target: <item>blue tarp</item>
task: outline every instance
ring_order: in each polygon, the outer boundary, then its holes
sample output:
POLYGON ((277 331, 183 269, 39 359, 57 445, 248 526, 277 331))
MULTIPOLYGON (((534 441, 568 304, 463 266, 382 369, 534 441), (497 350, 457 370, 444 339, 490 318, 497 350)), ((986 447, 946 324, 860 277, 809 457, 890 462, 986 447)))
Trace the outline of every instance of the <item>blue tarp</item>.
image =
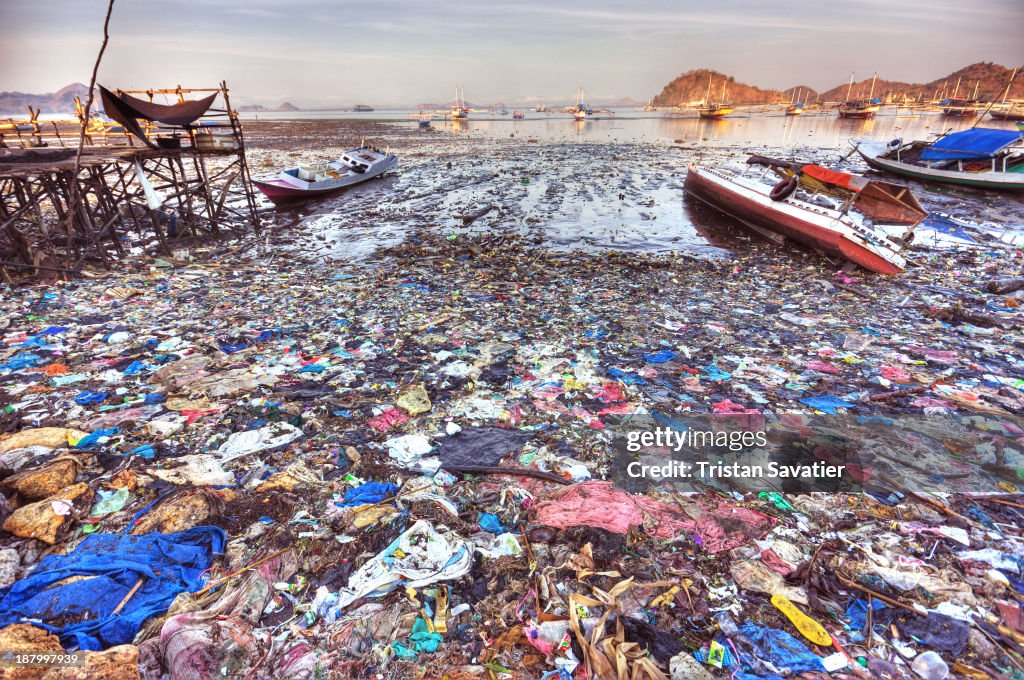
POLYGON ((336 502, 336 505, 343 507, 353 507, 366 504, 377 503, 395 494, 398 489, 396 485, 389 483, 367 482, 359 486, 347 490, 342 502, 336 502))
POLYGON ((813 653, 801 642, 785 631, 757 625, 749 622, 741 625, 741 634, 757 649, 759 658, 768 661, 785 675, 809 672, 826 672, 820 657, 813 653))
POLYGON ((1001 149, 1021 138, 1021 133, 1017 131, 985 128, 974 128, 950 134, 938 140, 922 151, 920 158, 924 160, 959 160, 991 158, 1001 149))
POLYGON ((94 534, 89 536, 70 554, 45 556, 32 572, 5 590, 0 589, 0 628, 28 619, 34 625, 59 635, 62 645, 68 650, 79 649, 96 651, 131 642, 146 618, 164 613, 179 592, 199 590, 201 584, 200 575, 224 549, 227 534, 218 527, 202 526, 174 534, 154 533, 136 536, 120 534, 94 534), (143 583, 115 617, 112 612, 141 578, 143 583), (72 576, 85 578, 61 584, 72 576))

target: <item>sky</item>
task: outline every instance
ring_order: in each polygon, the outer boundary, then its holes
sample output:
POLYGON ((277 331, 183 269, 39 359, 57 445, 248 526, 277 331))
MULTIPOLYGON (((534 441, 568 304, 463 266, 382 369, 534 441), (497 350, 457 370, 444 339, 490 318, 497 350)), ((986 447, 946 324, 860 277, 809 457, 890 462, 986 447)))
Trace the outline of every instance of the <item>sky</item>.
MULTIPOLYGON (((464 86, 469 103, 570 101, 580 85, 591 102, 628 97, 646 101, 682 71, 711 67, 750 85, 781 89, 804 84, 822 91, 847 81, 854 70, 859 81, 877 71, 881 79, 928 82, 976 61, 992 61, 1011 67, 1024 63, 1024 0, 782 0, 773 3, 760 0, 511 0, 116 0, 111 25, 111 38, 99 71, 99 82, 115 89, 211 85, 226 79, 235 105, 293 103, 303 107, 350 106, 361 101, 380 107, 452 100, 456 84, 464 86)), ((0 0, 0 91, 52 92, 72 82, 88 82, 100 41, 107 0, 0 0)))

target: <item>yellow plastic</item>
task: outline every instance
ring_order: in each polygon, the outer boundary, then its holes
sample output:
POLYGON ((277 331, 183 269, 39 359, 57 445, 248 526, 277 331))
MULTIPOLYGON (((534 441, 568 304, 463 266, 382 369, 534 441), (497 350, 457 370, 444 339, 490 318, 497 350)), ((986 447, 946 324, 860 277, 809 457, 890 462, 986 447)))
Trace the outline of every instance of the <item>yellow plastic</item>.
POLYGON ((778 608, 806 639, 819 646, 832 646, 832 639, 829 633, 816 621, 799 610, 790 600, 783 596, 777 595, 771 598, 772 604, 778 608))

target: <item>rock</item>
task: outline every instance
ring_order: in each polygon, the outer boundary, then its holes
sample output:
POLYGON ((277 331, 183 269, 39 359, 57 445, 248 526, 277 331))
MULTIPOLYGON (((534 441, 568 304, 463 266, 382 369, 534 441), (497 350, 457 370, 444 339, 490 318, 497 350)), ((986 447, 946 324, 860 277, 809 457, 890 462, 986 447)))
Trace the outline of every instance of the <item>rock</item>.
POLYGON ((403 409, 413 416, 430 411, 432 406, 429 396, 423 385, 417 385, 403 392, 396 402, 397 406, 403 409))
POLYGON ((57 540, 58 534, 65 523, 72 515, 75 506, 82 508, 90 507, 94 493, 86 483, 79 483, 45 499, 16 509, 3 524, 3 529, 23 538, 34 538, 53 545, 57 540), (71 505, 67 512, 62 512, 61 506, 66 503, 71 505))
POLYGON ((209 496, 203 492, 198 492, 169 499, 158 505, 141 517, 130 533, 135 534, 145 534, 155 531, 166 533, 174 533, 187 530, 204 523, 214 513, 209 496))
POLYGON ((16 549, 10 548, 0 549, 0 589, 6 588, 17 580, 17 571, 20 564, 20 557, 16 549))
POLYGON ((34 446, 41 446, 53 449, 71 447, 68 441, 69 435, 76 440, 86 435, 86 433, 78 430, 58 427, 48 427, 44 428, 36 428, 23 430, 9 435, 0 436, 0 455, 12 450, 34 446))
POLYGON ((138 680, 140 674, 138 669, 139 657, 139 651, 137 646, 127 644, 112 647, 102 652, 83 651, 78 653, 84 656, 84 664, 80 666, 69 667, 51 668, 42 676, 40 680, 138 680))
POLYGON ((993 643, 989 640, 977 629, 971 628, 968 637, 968 646, 981 660, 987 663, 993 661, 999 652, 993 643))
POLYGON ((14 489, 27 498, 33 500, 39 500, 53 495, 74 484, 78 471, 78 464, 74 459, 67 458, 50 463, 43 467, 15 474, 4 480, 0 485, 14 489))
MULTIPOLYGON (((38 652, 60 653, 64 651, 57 636, 42 629, 29 624, 13 624, 0 630, 0 648, 4 653, 11 652, 38 652)), ((0 667, 0 680, 39 680, 47 671, 47 667, 0 667)))
POLYGON ((670 661, 670 674, 672 680, 714 680, 714 676, 708 671, 688 652, 683 652, 673 657, 670 661))

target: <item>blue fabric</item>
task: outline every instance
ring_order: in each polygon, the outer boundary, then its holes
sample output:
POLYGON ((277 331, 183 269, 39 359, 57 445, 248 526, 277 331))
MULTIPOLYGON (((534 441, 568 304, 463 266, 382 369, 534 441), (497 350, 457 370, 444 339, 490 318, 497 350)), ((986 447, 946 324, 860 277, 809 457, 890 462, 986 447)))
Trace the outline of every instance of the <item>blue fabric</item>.
POLYGON ((396 485, 389 483, 367 482, 356 487, 348 489, 345 494, 343 502, 336 504, 341 507, 351 507, 379 502, 393 495, 399 489, 396 485))
POLYGON ((991 158, 999 151, 1008 145, 1020 139, 1022 134, 1018 131, 986 128, 974 128, 950 134, 938 140, 922 151, 920 156, 921 160, 955 160, 991 158))
POLYGON ((128 366, 122 371, 126 375, 134 375, 142 371, 146 367, 144 363, 140 361, 135 360, 128 366))
MULTIPOLYGON (((850 628, 855 631, 862 631, 866 625, 868 609, 868 604, 866 600, 858 598, 850 602, 845 613, 846 617, 850 622, 850 628)), ((872 606, 873 618, 875 613, 887 608, 885 604, 876 599, 872 599, 872 606)))
POLYGON ((5 363, 0 365, 0 370, 8 369, 9 370, 19 370, 39 365, 43 360, 34 353, 20 353, 11 358, 5 363))
POLYGON ((85 390, 73 399, 78 404, 84 406, 93 403, 101 403, 108 398, 108 394, 96 392, 89 390, 85 390))
POLYGON ((658 424, 677 432, 685 432, 690 429, 687 425, 657 410, 652 410, 650 413, 651 416, 658 424))
POLYGON ((671 361, 676 358, 676 353, 670 350, 662 350, 658 352, 645 355, 645 360, 650 363, 663 363, 671 361))
POLYGON ((701 369, 701 371, 707 379, 712 381, 727 380, 731 378, 731 374, 722 370, 715 364, 710 364, 701 369))
POLYGON ((488 513, 480 513, 479 523, 480 527, 485 531, 498 535, 509 532, 504 528, 498 516, 488 513))
POLYGON ((201 585, 200 574, 209 567, 215 556, 224 552, 226 533, 218 527, 201 526, 175 534, 154 533, 137 536, 114 534, 94 534, 89 536, 70 554, 45 556, 32 572, 3 592, 0 601, 0 628, 30 618, 34 625, 59 635, 62 644, 67 650, 79 649, 96 651, 131 642, 146 618, 164 613, 179 592, 198 590, 201 585), (143 583, 115 617, 110 615, 141 577, 143 583), (87 578, 59 585, 61 580, 79 576, 87 578), (75 623, 62 623, 62 618, 75 623))
POLYGON ((814 654, 800 641, 785 631, 746 622, 741 627, 741 634, 758 649, 758 657, 768 661, 779 670, 789 670, 791 675, 807 672, 825 672, 821 658, 814 654))
POLYGON ((609 367, 608 372, 612 377, 626 384, 647 385, 646 381, 642 378, 633 373, 627 372, 615 367, 609 367))
POLYGON ((800 402, 813 408, 828 414, 835 415, 838 408, 850 408, 856 405, 834 395, 822 395, 822 396, 803 398, 800 402))
POLYGON ((939 233, 972 243, 977 241, 966 231, 961 224, 951 218, 944 215, 932 213, 928 215, 919 225, 931 229, 939 233))
POLYGON ((92 432, 81 438, 78 442, 74 444, 73 448, 78 449, 88 449, 97 443, 100 438, 105 437, 110 437, 120 433, 120 427, 110 427, 112 428, 99 429, 92 432))

